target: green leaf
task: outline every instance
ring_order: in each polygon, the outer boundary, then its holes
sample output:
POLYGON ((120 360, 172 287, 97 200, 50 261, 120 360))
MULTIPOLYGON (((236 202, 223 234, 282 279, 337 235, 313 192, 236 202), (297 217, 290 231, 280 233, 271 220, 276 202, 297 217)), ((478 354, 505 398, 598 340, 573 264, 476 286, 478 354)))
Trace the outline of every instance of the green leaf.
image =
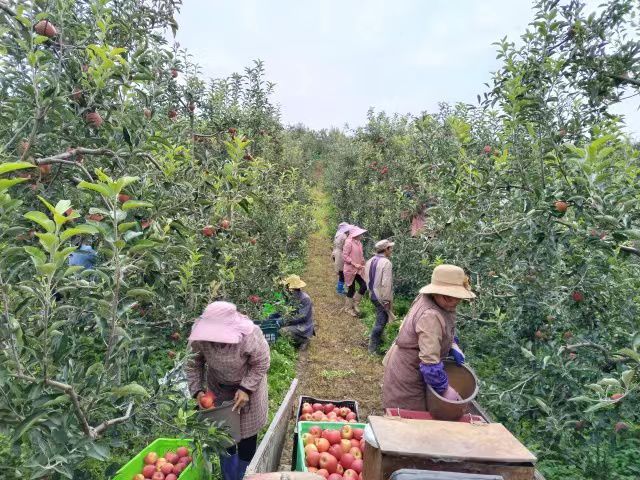
POLYGON ((521 348, 521 351, 526 358, 530 360, 536 360, 536 358, 534 354, 529 350, 523 347, 519 347, 521 348))
POLYGON ((29 179, 23 178, 14 178, 12 179, 0 179, 0 192, 2 192, 15 185, 21 183, 25 182, 29 179))
POLYGON ((141 240, 134 245, 128 250, 131 252, 137 252, 143 250, 144 250, 155 247, 157 244, 156 242, 149 240, 141 240))
POLYGON ((25 246, 24 249, 30 256, 33 262, 36 267, 46 262, 46 256, 43 251, 36 247, 29 246, 25 246))
POLYGON ((93 225, 85 224, 81 224, 76 227, 65 230, 60 236, 61 241, 65 241, 69 238, 76 235, 89 234, 96 234, 100 231, 93 225))
POLYGON ((604 395, 605 392, 603 387, 601 385, 597 384, 590 384, 585 387, 601 395, 604 395))
POLYGON ((620 383, 617 379, 613 378, 603 378, 597 383, 600 385, 608 386, 613 387, 620 387, 620 383))
POLYGON ((573 397, 569 399, 569 401, 576 402, 586 401, 591 402, 593 401, 593 399, 589 397, 583 395, 581 396, 573 397))
POLYGON ((55 223, 50 219, 43 213, 38 211, 31 211, 24 214, 24 218, 28 219, 44 228, 47 232, 51 233, 55 232, 55 223))
POLYGON ((137 288, 133 289, 132 289, 127 292, 126 297, 128 297, 140 299, 150 299, 154 297, 155 293, 147 289, 137 288))
POLYGON ((14 432, 11 438, 11 442, 15 443, 37 423, 43 419, 48 413, 45 409, 34 413, 24 419, 14 430, 14 432))
POLYGON ((67 394, 62 394, 53 399, 46 402, 42 405, 41 404, 41 408, 50 408, 55 407, 60 405, 64 405, 70 402, 70 398, 67 394))
POLYGON ((585 410, 586 413, 592 413, 599 410, 607 408, 612 408, 612 407, 614 403, 612 402, 600 402, 585 410))
POLYGON ((627 389, 629 389, 632 387, 635 373, 635 371, 631 369, 624 371, 621 375, 621 377, 622 381, 627 389))
POLYGON ((73 265, 75 266, 71 266, 66 269, 63 275, 63 277, 67 277, 72 275, 80 271, 84 270, 84 267, 83 267, 79 265, 73 265))
POLYGON ((121 233, 125 232, 134 228, 139 224, 136 222, 126 222, 118 225, 118 232, 121 233))
POLYGON ((0 175, 14 171, 24 169, 31 168, 35 168, 34 164, 27 162, 9 162, 0 164, 0 175))
POLYGON ((36 233, 37 238, 38 237, 41 244, 49 253, 53 254, 58 247, 58 240, 56 236, 52 233, 36 233))
POLYGON ((56 271, 57 267, 54 263, 44 263, 46 264, 41 264, 36 267, 39 272, 45 275, 51 275, 56 271))
POLYGON ((539 397, 535 397, 534 399, 540 408, 548 415, 552 414, 551 413, 551 410, 549 406, 540 398, 539 397))
POLYGON ((144 201, 132 200, 128 200, 121 206, 122 210, 127 211, 136 208, 152 208, 154 204, 144 201))
POLYGON ((113 198, 118 194, 106 186, 102 184, 97 183, 93 183, 82 181, 78 184, 78 188, 86 190, 91 190, 100 193, 104 197, 109 198, 113 198))
POLYGON ((129 396, 135 396, 148 397, 149 395, 146 389, 137 383, 133 382, 128 385, 116 388, 112 390, 113 395, 118 397, 129 396))
POLYGON ((119 193, 120 193, 123 189, 139 180, 139 177, 138 177, 127 176, 119 178, 115 183, 114 181, 114 186, 118 194, 119 193))
POLYGON ((639 363, 640 363, 640 354, 634 350, 633 350, 629 348, 625 348, 618 351, 619 354, 630 358, 634 360, 639 363))

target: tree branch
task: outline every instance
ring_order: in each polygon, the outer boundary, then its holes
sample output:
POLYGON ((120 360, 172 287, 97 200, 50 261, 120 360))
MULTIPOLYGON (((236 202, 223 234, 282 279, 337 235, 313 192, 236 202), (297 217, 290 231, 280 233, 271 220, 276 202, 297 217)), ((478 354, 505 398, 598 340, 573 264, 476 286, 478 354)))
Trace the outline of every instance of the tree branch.
MULTIPOLYGON (((62 391, 70 397, 74 406, 74 410, 77 417, 86 436, 92 437, 92 432, 87 420, 86 416, 80 404, 79 398, 75 390, 71 385, 46 378, 43 382, 51 387, 62 391)), ((39 382, 36 378, 28 375, 20 374, 15 374, 14 377, 34 383, 39 382)))
POLYGON ((622 251, 633 254, 639 256, 640 256, 640 250, 637 249, 632 247, 620 245, 619 247, 622 251))
POLYGON ((616 80, 620 81, 621 83, 625 83, 630 84, 636 86, 640 86, 640 80, 639 80, 622 75, 606 75, 609 77, 616 80))
POLYGON ((153 156, 145 152, 138 152, 137 155, 141 157, 145 158, 151 162, 158 170, 162 172, 162 168, 161 167, 158 163, 153 157, 153 156))
POLYGON ((110 420, 106 420, 96 427, 91 430, 95 438, 101 434, 105 430, 111 426, 121 423, 123 423, 130 419, 132 414, 133 402, 130 402, 128 406, 127 410, 124 416, 115 418, 110 420))
POLYGON ((115 152, 106 148, 92 149, 79 147, 77 148, 71 149, 66 152, 51 156, 42 158, 35 160, 35 165, 44 165, 54 163, 64 164, 74 166, 82 170, 86 177, 93 182, 93 178, 87 169, 79 162, 70 160, 78 154, 87 155, 101 155, 116 156, 115 152))

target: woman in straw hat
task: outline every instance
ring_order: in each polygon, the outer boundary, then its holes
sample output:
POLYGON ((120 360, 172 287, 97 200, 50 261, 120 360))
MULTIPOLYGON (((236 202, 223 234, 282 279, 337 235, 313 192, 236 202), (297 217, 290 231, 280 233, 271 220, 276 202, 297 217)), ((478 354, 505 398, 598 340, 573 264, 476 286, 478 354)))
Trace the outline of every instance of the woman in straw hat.
POLYGON ((443 365, 443 359, 452 353, 457 363, 464 363, 464 356, 457 346, 454 335, 455 331, 456 308, 461 299, 471 299, 476 297, 470 290, 468 279, 461 268, 453 265, 440 265, 434 269, 430 284, 422 288, 418 296, 414 301, 400 329, 394 345, 390 351, 385 365, 383 385, 383 404, 385 408, 397 408, 420 411, 428 411, 426 396, 426 385, 430 385, 434 390, 447 399, 454 400, 460 399, 459 394, 448 384, 448 378, 443 365))
POLYGON ((280 330, 281 334, 291 339, 296 347, 301 350, 307 350, 311 338, 315 333, 313 314, 313 307, 311 299, 309 295, 301 290, 307 285, 298 275, 290 275, 281 282, 287 286, 289 303, 293 308, 293 313, 284 319, 284 325, 280 330))
POLYGON ((343 251, 344 244, 348 236, 349 231, 352 227, 351 225, 345 222, 339 223, 338 229, 334 237, 334 246, 331 257, 334 263, 335 271, 338 277, 338 281, 336 287, 336 292, 342 295, 346 293, 344 290, 344 262, 342 253, 343 251))
POLYGON ((359 306, 360 302, 367 289, 366 283, 364 279, 364 274, 365 262, 361 240, 362 235, 368 231, 358 226, 354 226, 349 230, 349 234, 344 244, 343 250, 344 270, 345 285, 348 287, 345 304, 345 311, 356 318, 360 313, 359 306), (358 290, 356 293, 356 283, 358 283, 358 290))
POLYGON ((221 457, 221 464, 224 480, 241 479, 256 450, 258 433, 267 423, 268 402, 267 375, 270 364, 270 351, 261 329, 248 318, 237 311, 237 307, 232 303, 217 301, 208 305, 201 316, 194 324, 189 339, 189 344, 194 355, 185 368, 191 394, 199 399, 206 389, 213 391, 217 398, 216 404, 226 401, 234 401, 233 410, 240 414, 241 441, 228 451, 229 456, 221 457))

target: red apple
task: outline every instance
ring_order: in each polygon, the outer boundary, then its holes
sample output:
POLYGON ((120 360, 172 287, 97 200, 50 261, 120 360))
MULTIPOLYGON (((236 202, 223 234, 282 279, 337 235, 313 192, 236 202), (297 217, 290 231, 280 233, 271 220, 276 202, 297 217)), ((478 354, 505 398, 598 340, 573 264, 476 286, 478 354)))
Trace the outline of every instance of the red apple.
POLYGON ((362 453, 359 447, 352 447, 349 452, 350 453, 357 459, 361 459, 362 457, 362 453))
POLYGON ((364 430, 359 428, 353 428, 353 438, 360 440, 363 438, 364 430))
POLYGON ((328 414, 333 411, 335 407, 333 404, 330 403, 325 405, 323 409, 325 414, 328 414))
POLYGON ((346 469, 343 476, 345 480, 357 480, 359 473, 351 469, 346 469))
POLYGON ((303 403, 301 410, 301 414, 310 414, 314 411, 311 404, 307 403, 303 403))
POLYGON ((318 469, 314 467, 307 467, 308 472, 315 473, 319 470, 318 469))
POLYGON ((317 438, 314 443, 320 453, 328 451, 330 446, 331 446, 328 440, 324 438, 317 438))
POLYGON ((339 415, 344 418, 345 418, 347 414, 351 411, 350 409, 346 407, 341 407, 339 411, 339 415))
POLYGON ((155 452, 149 452, 144 458, 144 463, 148 465, 152 465, 155 464, 158 459, 159 458, 157 453, 155 452))
POLYGON ((221 228, 225 229, 225 230, 230 228, 231 224, 231 223, 228 219, 224 219, 220 221, 220 224, 221 228))
POLYGON ((86 114, 85 119, 86 123, 87 123, 95 128, 100 128, 104 121, 101 116, 98 112, 90 112, 86 114))
POLYGON ((317 447, 314 442, 314 444, 308 444, 304 447, 305 455, 310 452, 318 452, 318 448, 317 447))
POLYGON ((312 415, 312 419, 315 421, 322 421, 324 413, 323 415, 323 413, 319 411, 315 411, 312 415))
POLYGON ((319 466, 323 469, 327 470, 330 473, 335 473, 338 463, 337 459, 332 455, 326 452, 320 454, 319 466))
POLYGON ((584 299, 584 295, 579 291, 574 291, 572 294, 572 299, 576 302, 578 303, 583 301, 584 299))
POLYGON ((325 469, 321 469, 317 470, 316 474, 321 476, 325 478, 326 479, 328 479, 329 475, 329 472, 325 469))
POLYGON ((326 413, 328 419, 329 418, 337 418, 338 414, 334 411, 332 411, 327 414, 326 413))
POLYGON ((203 235, 207 237, 211 237, 215 235, 215 228, 210 225, 206 225, 208 226, 203 227, 202 231, 201 231, 203 235))
POLYGON ((143 113, 146 119, 151 119, 152 115, 152 110, 148 109, 149 108, 145 108, 143 109, 143 113))
POLYGON ((340 464, 346 469, 352 468, 351 467, 352 463, 354 462, 355 458, 352 454, 348 453, 344 453, 340 459, 340 464))
POLYGON ((322 437, 327 439, 331 445, 339 444, 341 439, 340 431, 338 430, 333 430, 327 429, 322 432, 322 437))
POLYGON ((178 76, 178 70, 174 68, 172 68, 170 72, 171 72, 171 75, 173 78, 177 78, 178 76))
POLYGON ((177 475, 172 473, 166 475, 165 480, 177 480, 177 475))
POLYGON ((620 393, 616 393, 610 396, 611 400, 619 400, 619 399, 624 397, 624 395, 620 393))
POLYGON ((360 442, 360 448, 363 453, 365 449, 365 445, 366 443, 364 439, 361 439, 360 442))
POLYGON ((179 476, 182 471, 184 470, 185 466, 185 465, 181 463, 177 463, 179 464, 174 465, 172 472, 174 474, 178 476, 179 476))
POLYGON ((363 460, 361 459, 355 459, 351 465, 351 469, 355 471, 360 474, 362 472, 363 464, 363 460))
POLYGON ((312 406, 313 412, 319 411, 324 413, 323 410, 323 405, 319 403, 314 403, 312 406))
POLYGON ((192 457, 187 455, 187 456, 181 458, 180 462, 185 464, 186 465, 190 464, 192 461, 192 457))
POLYGON ((302 433, 301 439, 304 445, 314 444, 315 438, 314 436, 309 433, 304 433, 303 435, 302 433))
POLYGON ((162 472, 158 471, 156 471, 151 478, 153 480, 165 480, 165 476, 162 472))
POLYGON ((351 426, 349 425, 344 425, 341 430, 341 438, 351 440, 353 437, 353 430, 351 426))
POLYGON ((176 451, 177 455, 180 457, 185 457, 189 455, 189 450, 186 448, 188 447, 179 447, 176 451))
POLYGON ((250 295, 248 298, 251 303, 255 304, 259 304, 261 301, 261 297, 257 295, 250 295))
POLYGON ((349 453, 349 452, 351 449, 352 448, 351 441, 347 439, 342 439, 340 443, 343 453, 349 453))
POLYGON ((313 426, 309 429, 309 433, 315 437, 320 438, 322 434, 322 429, 318 426, 313 426))
POLYGON ((343 480, 343 476, 337 473, 333 473, 331 474, 330 474, 327 480, 343 480))
POLYGON ((339 460, 340 460, 343 454, 343 452, 341 446, 337 444, 333 445, 331 445, 331 446, 328 451, 328 452, 339 460))
POLYGON ((353 412, 349 412, 345 417, 345 418, 347 421, 356 420, 356 414, 353 412))
POLYGON ((161 472, 166 475, 171 474, 173 470, 174 465, 171 463, 167 461, 160 469, 161 472))
POLYGON ((319 464, 320 454, 319 452, 315 451, 308 451, 305 456, 306 466, 309 467, 315 467, 317 468, 319 464))
POLYGON ((120 203, 124 203, 130 200, 131 197, 130 196, 126 194, 120 193, 117 198, 120 203))
POLYGON ((145 480, 145 478, 143 474, 136 474, 133 478, 133 480, 145 480))
POLYGON ((167 463, 167 461, 164 457, 160 457, 156 462, 156 471, 161 471, 162 467, 167 463))
POLYGON ((174 109, 172 109, 168 111, 168 116, 170 119, 174 119, 177 118, 178 114, 176 110, 174 109))
POLYGON ((155 465, 151 464, 148 464, 143 468, 142 473, 146 478, 151 478, 153 474, 156 470, 155 465))
POLYGON ((215 395, 212 391, 208 391, 202 396, 201 396, 199 401, 200 405, 203 409, 207 409, 211 408, 214 404, 215 400, 215 395))
POLYGON ((305 421, 312 421, 312 415, 308 413, 306 414, 301 415, 300 420, 305 421))
POLYGON ((569 206, 569 204, 568 203, 564 201, 559 200, 554 203, 554 205, 557 212, 562 213, 566 212, 569 206))
POLYGON ((35 32, 39 35, 42 35, 51 38, 55 37, 57 34, 57 30, 53 24, 48 20, 42 20, 37 23, 34 27, 35 32))
POLYGON ((340 474, 341 476, 344 472, 344 468, 339 462, 336 467, 336 473, 340 474))
POLYGON ((352 448, 355 447, 359 448, 360 446, 360 441, 355 439, 356 438, 352 438, 351 441, 352 448))

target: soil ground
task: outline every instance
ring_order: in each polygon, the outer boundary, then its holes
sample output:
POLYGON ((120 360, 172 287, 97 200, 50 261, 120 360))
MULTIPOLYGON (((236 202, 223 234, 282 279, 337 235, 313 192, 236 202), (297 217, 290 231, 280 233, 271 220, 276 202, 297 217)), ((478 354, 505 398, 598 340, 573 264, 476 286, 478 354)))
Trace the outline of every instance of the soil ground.
MULTIPOLYGON (((383 371, 381 357, 368 355, 366 329, 361 320, 342 312, 344 298, 335 292, 336 277, 330 256, 332 250, 331 227, 327 227, 327 198, 320 192, 316 192, 316 218, 319 228, 309 236, 307 267, 303 278, 307 284, 306 290, 313 300, 316 334, 307 351, 300 353, 298 368, 299 385, 297 394, 323 399, 338 400, 357 400, 361 419, 366 419, 368 415, 382 412, 381 401, 381 387, 383 371)), ((294 420, 289 427, 290 435, 281 460, 282 469, 290 469, 294 420)))

